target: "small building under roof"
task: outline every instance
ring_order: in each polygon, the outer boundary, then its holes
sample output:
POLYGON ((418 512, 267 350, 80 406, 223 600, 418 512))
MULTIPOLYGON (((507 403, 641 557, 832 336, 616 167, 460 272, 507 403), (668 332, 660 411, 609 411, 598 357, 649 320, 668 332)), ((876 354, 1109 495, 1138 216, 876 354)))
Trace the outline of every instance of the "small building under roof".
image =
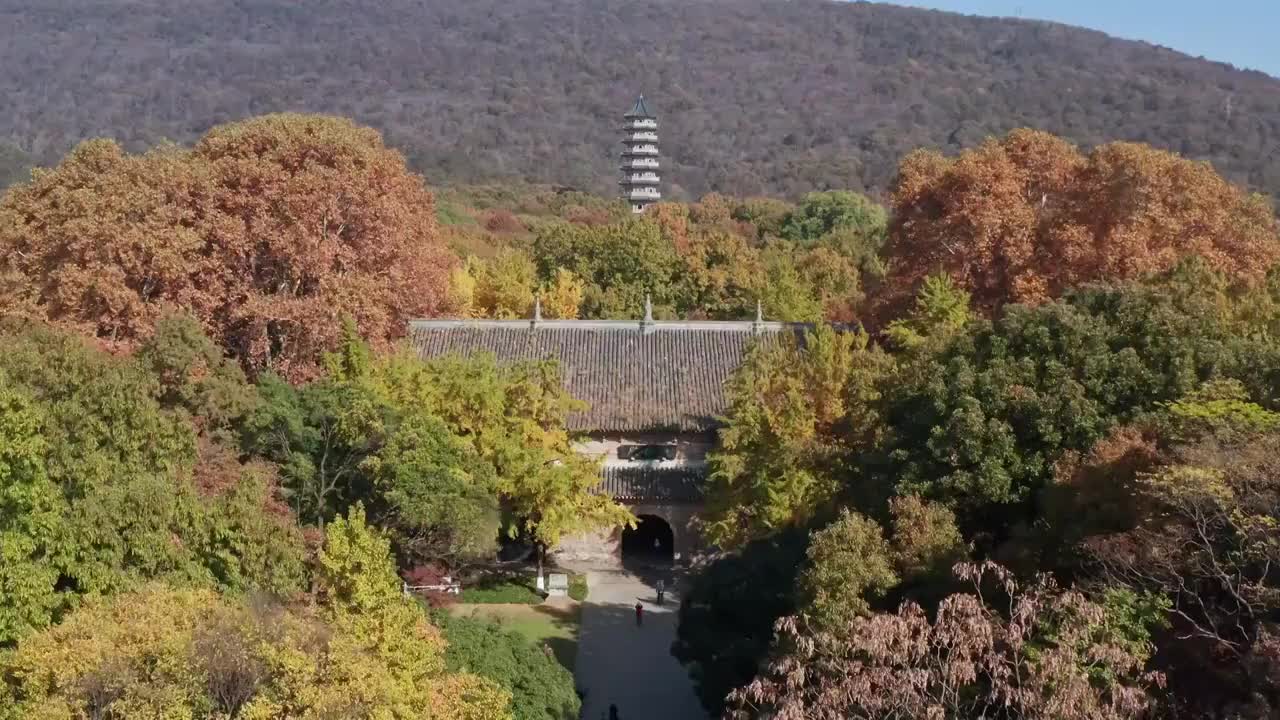
MULTIPOLYGON (((577 435, 576 450, 601 459, 602 491, 629 505, 643 521, 647 516, 670 526, 653 530, 658 544, 677 557, 698 544, 689 523, 700 506, 707 469, 707 453, 716 443, 716 433, 729 409, 725 385, 755 344, 803 334, 808 324, 765 322, 758 313, 755 321, 655 321, 648 306, 643 321, 542 320, 538 311, 531 320, 421 320, 410 323, 409 341, 423 358, 490 353, 501 363, 551 359, 558 363, 566 391, 589 406, 567 418, 568 429, 577 435)), ((564 549, 579 556, 614 555, 619 539, 624 547, 627 539, 591 537, 567 542, 564 549)))

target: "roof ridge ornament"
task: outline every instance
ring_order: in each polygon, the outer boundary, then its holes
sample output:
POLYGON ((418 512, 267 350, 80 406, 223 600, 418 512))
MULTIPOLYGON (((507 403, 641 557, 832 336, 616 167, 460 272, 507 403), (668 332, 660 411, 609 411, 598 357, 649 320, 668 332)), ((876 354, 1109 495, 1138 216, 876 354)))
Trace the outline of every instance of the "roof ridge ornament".
POLYGON ((762 333, 764 320, 763 321, 762 305, 761 301, 757 299, 755 319, 753 323, 753 332, 756 334, 762 333))
POLYGON ((652 304, 650 294, 646 292, 645 299, 645 314, 643 319, 641 322, 641 328, 646 334, 653 331, 655 325, 652 310, 652 304))
POLYGON ((532 324, 535 328, 537 324, 543 320, 540 295, 535 295, 535 301, 534 316, 532 322, 532 324))

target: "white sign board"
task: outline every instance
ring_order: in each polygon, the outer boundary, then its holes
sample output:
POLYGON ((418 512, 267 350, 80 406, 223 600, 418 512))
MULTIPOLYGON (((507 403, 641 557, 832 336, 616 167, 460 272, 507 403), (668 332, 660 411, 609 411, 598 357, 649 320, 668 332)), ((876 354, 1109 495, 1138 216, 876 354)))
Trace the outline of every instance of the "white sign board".
POLYGON ((548 577, 548 594, 551 596, 566 596, 568 593, 569 579, 567 574, 557 573, 551 573, 548 577))

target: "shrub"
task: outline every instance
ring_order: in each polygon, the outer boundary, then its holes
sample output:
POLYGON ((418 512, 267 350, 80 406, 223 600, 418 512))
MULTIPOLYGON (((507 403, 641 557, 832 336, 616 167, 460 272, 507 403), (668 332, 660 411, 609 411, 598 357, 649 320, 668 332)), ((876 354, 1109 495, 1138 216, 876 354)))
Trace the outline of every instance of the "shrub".
POLYGON ((545 597, 533 585, 530 578, 520 577, 487 578, 473 587, 463 587, 458 600, 463 603, 476 604, 540 604, 545 597))
POLYGON ((570 576, 568 594, 574 601, 583 602, 588 596, 589 590, 586 576, 575 574, 570 576))

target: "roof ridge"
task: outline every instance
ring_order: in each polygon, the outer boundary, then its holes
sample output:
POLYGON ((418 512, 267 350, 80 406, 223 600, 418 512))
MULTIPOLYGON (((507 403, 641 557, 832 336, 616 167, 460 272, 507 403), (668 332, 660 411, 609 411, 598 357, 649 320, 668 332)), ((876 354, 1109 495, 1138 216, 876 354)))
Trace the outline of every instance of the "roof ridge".
MULTIPOLYGON (((536 330, 559 329, 591 329, 644 331, 679 330, 707 330, 736 331, 806 329, 816 327, 814 322, 797 322, 744 320, 717 321, 713 320, 587 320, 541 319, 535 322, 528 320, 501 320, 458 318, 443 318, 439 319, 415 319, 409 321, 410 329, 418 329, 467 327, 499 329, 531 329, 536 330)), ((849 327, 843 324, 830 323, 832 327, 839 329, 849 327)))

